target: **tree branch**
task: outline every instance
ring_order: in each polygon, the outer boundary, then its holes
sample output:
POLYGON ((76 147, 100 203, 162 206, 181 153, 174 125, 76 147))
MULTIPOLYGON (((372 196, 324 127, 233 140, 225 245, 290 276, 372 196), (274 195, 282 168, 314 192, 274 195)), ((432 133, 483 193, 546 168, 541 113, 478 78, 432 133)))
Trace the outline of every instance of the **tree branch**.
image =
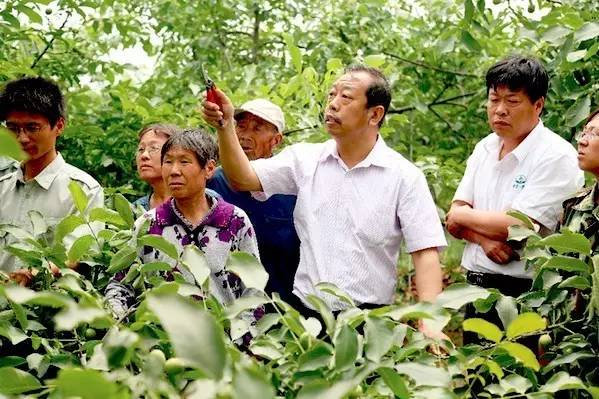
POLYGON ((257 63, 258 59, 258 53, 260 46, 260 37, 259 39, 260 31, 260 21, 261 15, 259 7, 257 3, 254 6, 254 22, 252 38, 253 43, 252 50, 252 57, 253 63, 257 63))
POLYGON ((424 63, 425 62, 411 60, 388 52, 384 52, 382 53, 391 57, 399 60, 406 63, 416 66, 433 70, 439 72, 453 75, 469 77, 480 77, 477 75, 465 72, 448 70, 424 63))
POLYGON ((296 133, 302 131, 316 129, 320 127, 321 125, 322 124, 319 124, 310 126, 307 127, 290 130, 285 131, 282 133, 286 136, 290 134, 296 133))
MULTIPOLYGON (((45 47, 38 55, 30 67, 30 69, 36 68, 35 67, 44 55, 49 51, 53 44, 57 36, 57 32, 54 32, 51 39, 47 42, 45 47)), ((72 13, 68 12, 63 22, 59 28, 58 31, 62 31, 72 13)))
MULTIPOLYGON (((425 106, 429 107, 428 108, 439 105, 451 105, 456 106, 460 104, 451 103, 452 101, 463 98, 470 97, 478 93, 479 92, 469 92, 460 95, 454 96, 439 100, 439 99, 435 100, 425 106)), ((416 106, 406 106, 400 108, 388 110, 387 114, 400 114, 411 111, 416 109, 416 106)))

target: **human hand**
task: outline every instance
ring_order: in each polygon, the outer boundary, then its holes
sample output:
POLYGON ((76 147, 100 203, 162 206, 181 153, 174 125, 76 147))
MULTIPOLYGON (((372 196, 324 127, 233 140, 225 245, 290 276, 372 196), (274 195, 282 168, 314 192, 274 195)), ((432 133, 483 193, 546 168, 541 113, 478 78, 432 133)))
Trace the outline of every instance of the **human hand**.
POLYGON ((205 92, 201 110, 203 119, 209 124, 217 129, 222 129, 233 124, 234 106, 228 97, 219 89, 215 89, 215 92, 220 105, 209 101, 206 98, 205 92))
POLYGON ((454 220, 451 210, 446 216, 445 221, 445 226, 447 231, 454 237, 458 239, 462 239, 463 237, 463 228, 459 223, 455 222, 455 218, 454 220))
MULTIPOLYGON (((422 319, 418 321, 418 330, 426 337, 432 339, 436 341, 447 341, 452 342, 450 338, 443 332, 426 321, 422 319)), ((443 352, 437 343, 430 347, 430 351, 436 355, 441 355, 443 352)))
POLYGON ((20 285, 24 287, 26 287, 30 286, 33 280, 34 276, 34 275, 30 270, 26 269, 19 269, 9 274, 9 278, 13 281, 20 285))
POLYGON ((482 239, 480 244, 486 255, 489 259, 498 264, 504 265, 514 260, 520 260, 518 253, 516 252, 505 242, 488 239, 482 239))

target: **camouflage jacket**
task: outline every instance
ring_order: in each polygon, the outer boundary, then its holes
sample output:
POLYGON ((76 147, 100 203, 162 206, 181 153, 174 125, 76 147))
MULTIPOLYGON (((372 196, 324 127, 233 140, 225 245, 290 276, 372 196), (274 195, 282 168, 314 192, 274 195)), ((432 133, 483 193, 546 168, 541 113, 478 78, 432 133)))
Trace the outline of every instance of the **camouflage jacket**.
POLYGON ((564 210, 561 222, 558 227, 558 231, 562 227, 567 227, 570 231, 583 234, 590 240, 592 247, 592 252, 597 254, 599 242, 599 204, 595 203, 594 198, 598 198, 599 183, 595 183, 592 187, 586 188, 574 196, 563 203, 564 210))

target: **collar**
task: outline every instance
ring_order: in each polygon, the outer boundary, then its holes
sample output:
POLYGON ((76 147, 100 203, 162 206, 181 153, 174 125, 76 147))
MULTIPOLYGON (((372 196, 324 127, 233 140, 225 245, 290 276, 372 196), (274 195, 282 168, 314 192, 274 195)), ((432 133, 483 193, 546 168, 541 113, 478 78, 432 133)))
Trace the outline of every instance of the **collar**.
MULTIPOLYGON (((578 204, 572 206, 573 209, 577 211, 586 212, 593 211, 596 207, 599 213, 599 206, 596 206, 594 202, 595 195, 597 194, 598 187, 598 183, 595 183, 590 191, 582 198, 578 204)), ((595 214, 595 210, 593 213, 595 214)))
MULTIPOLYGON (((55 179, 66 164, 66 163, 61 154, 59 152, 56 158, 49 164, 36 176, 31 180, 35 180, 43 189, 48 190, 55 179)), ((23 172, 22 166, 18 168, 16 177, 19 183, 26 184, 24 177, 23 172)))
POLYGON ((193 230, 198 227, 203 225, 207 225, 219 228, 227 228, 234 213, 234 206, 216 197, 209 193, 204 194, 211 199, 212 204, 207 214, 197 226, 193 226, 182 214, 176 207, 174 198, 172 198, 156 208, 156 216, 155 225, 162 227, 178 224, 182 224, 193 230))
MULTIPOLYGON (((372 165, 382 167, 390 167, 391 165, 390 159, 388 153, 389 148, 382 137, 378 135, 374 146, 367 156, 353 168, 368 167, 372 165)), ((320 157, 319 162, 324 162, 332 158, 336 159, 339 162, 343 162, 339 155, 336 143, 334 140, 329 140, 325 143, 325 147, 320 157)))

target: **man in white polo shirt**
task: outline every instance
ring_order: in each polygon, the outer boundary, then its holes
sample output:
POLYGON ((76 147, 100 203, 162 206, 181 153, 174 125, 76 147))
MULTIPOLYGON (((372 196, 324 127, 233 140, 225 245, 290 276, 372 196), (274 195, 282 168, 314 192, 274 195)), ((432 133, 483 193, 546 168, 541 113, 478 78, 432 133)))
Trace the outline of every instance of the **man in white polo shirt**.
MULTIPOLYGON (((507 241, 509 226, 522 223, 517 219, 506 214, 511 210, 520 211, 535 221, 542 233, 548 233, 555 229, 564 201, 583 185, 583 176, 577 166, 577 155, 572 145, 544 126, 540 118, 548 88, 548 76, 542 65, 536 59, 512 56, 497 63, 488 70, 486 77, 488 95, 487 108, 488 120, 493 132, 478 143, 468 161, 465 173, 455 194, 452 206, 446 220, 447 229, 454 236, 468 241, 462 257, 462 266, 467 269, 467 281, 488 288, 498 288, 504 295, 517 296, 530 289, 532 282, 532 270, 525 270, 525 264, 507 241)), ((489 312, 490 321, 497 321, 496 313, 489 312)))
POLYGON ((402 156, 387 146, 378 131, 392 99, 388 81, 378 70, 362 66, 346 68, 345 74, 335 82, 329 94, 325 115, 325 127, 333 139, 321 144, 302 143, 289 146, 273 158, 248 161, 235 135, 232 104, 222 92, 217 92, 222 106, 204 101, 204 119, 217 129, 222 165, 231 185, 238 190, 262 192, 265 198, 275 194, 297 195, 294 220, 300 241, 300 264, 295 278, 294 293, 307 308, 311 306, 306 300, 308 294, 320 295, 334 310, 344 309, 344 304, 330 295, 325 295, 314 286, 321 282, 333 282, 364 308, 393 303, 397 280, 396 267, 400 244, 403 238, 414 262, 416 288, 421 301, 434 301, 441 288, 441 274, 438 251, 446 242, 433 200, 422 172, 402 156))

